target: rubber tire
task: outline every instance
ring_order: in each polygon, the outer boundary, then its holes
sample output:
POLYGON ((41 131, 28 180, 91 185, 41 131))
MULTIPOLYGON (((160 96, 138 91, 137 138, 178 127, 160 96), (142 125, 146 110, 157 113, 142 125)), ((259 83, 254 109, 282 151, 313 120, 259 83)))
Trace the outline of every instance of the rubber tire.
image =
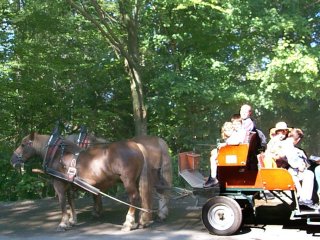
POLYGON ((238 231, 242 223, 243 218, 241 209, 239 204, 233 199, 229 197, 223 196, 217 196, 208 200, 205 204, 202 209, 202 219, 203 223, 209 232, 216 235, 225 236, 231 235, 238 231))

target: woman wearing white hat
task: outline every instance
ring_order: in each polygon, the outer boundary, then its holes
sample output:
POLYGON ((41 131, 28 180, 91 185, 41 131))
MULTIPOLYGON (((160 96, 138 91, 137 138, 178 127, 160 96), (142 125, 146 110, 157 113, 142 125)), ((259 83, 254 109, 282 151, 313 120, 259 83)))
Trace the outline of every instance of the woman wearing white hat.
POLYGON ((290 129, 288 128, 286 123, 284 122, 278 122, 275 127, 276 128, 273 128, 275 134, 268 143, 266 148, 264 160, 264 164, 266 168, 273 168, 277 167, 288 168, 288 164, 284 154, 283 149, 284 145, 282 141, 284 141, 287 137, 290 129))

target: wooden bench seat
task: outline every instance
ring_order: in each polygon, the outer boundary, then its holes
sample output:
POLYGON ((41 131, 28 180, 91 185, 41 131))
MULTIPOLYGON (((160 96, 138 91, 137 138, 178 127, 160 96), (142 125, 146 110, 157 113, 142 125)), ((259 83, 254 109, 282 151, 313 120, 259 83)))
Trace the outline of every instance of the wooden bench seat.
POLYGON ((218 166, 246 166, 248 154, 249 146, 249 144, 242 144, 238 145, 228 145, 220 148, 218 152, 218 156, 217 158, 218 162, 218 166))

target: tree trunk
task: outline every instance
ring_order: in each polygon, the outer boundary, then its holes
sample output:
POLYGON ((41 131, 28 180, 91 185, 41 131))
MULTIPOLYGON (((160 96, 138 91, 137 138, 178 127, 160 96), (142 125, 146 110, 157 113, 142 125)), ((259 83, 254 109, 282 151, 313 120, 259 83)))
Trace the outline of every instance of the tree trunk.
MULTIPOLYGON (((130 84, 132 97, 133 109, 133 113, 135 128, 135 135, 138 136, 143 135, 147 135, 147 113, 143 97, 143 88, 141 78, 141 74, 139 70, 131 66, 128 66, 129 70, 130 78, 130 84)), ((128 63, 126 60, 126 65, 128 65, 128 63)))
POLYGON ((135 128, 135 136, 143 135, 147 135, 147 125, 146 114, 147 116, 146 108, 144 102, 142 68, 140 61, 141 60, 140 55, 138 39, 139 23, 139 12, 141 2, 138 1, 133 5, 129 7, 129 1, 125 0, 119 0, 119 9, 122 16, 122 21, 126 29, 127 35, 126 42, 127 50, 127 54, 122 54, 125 58, 125 64, 127 68, 130 78, 130 83, 132 99, 133 109, 133 113, 135 128))

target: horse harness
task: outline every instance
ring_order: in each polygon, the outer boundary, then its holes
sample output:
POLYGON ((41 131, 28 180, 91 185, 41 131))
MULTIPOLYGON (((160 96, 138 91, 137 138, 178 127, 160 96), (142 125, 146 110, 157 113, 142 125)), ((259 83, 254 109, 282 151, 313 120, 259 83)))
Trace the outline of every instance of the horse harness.
POLYGON ((77 141, 77 145, 82 148, 87 148, 90 144, 90 143, 87 130, 86 128, 82 126, 77 141))
MULTIPOLYGON (((71 161, 66 174, 49 167, 49 163, 53 160, 60 146, 61 150, 61 154, 60 161, 63 165, 62 160, 64 153, 65 143, 64 145, 63 140, 60 136, 51 135, 51 136, 48 142, 46 155, 45 155, 43 164, 44 172, 54 177, 73 183, 82 188, 94 194, 98 195, 100 191, 100 190, 92 186, 85 181, 79 177, 77 175, 77 170, 76 168, 77 162, 80 152, 74 153, 74 157, 71 161)), ((66 166, 63 167, 67 168, 66 166)))

